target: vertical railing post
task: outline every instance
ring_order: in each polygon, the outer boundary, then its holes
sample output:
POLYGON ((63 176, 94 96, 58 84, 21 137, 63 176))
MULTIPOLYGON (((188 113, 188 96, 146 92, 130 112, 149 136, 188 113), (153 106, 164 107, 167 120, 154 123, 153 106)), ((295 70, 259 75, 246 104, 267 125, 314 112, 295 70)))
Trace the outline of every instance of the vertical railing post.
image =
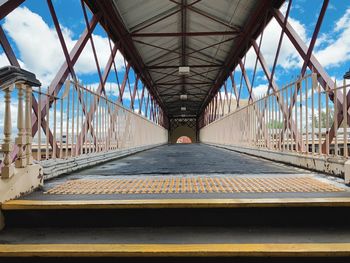
POLYGON ((15 167, 19 169, 24 168, 28 165, 33 164, 32 153, 32 92, 32 86, 39 86, 42 84, 36 78, 34 74, 32 73, 14 66, 8 66, 0 68, 0 85, 4 94, 5 99, 4 128, 4 140, 2 146, 2 150, 4 153, 4 159, 2 163, 0 163, 1 171, 1 179, 8 179, 16 173, 15 167), (11 114, 11 93, 16 86, 18 89, 18 93, 16 97, 18 102, 16 106, 17 108, 17 127, 18 131, 15 142, 18 149, 17 154, 13 154, 13 146, 11 140, 12 127, 11 114))
POLYGON ((27 165, 32 165, 33 163, 32 150, 32 120, 31 116, 32 102, 32 87, 28 85, 26 87, 26 95, 25 112, 25 116, 26 136, 26 157, 27 165))
POLYGON ((1 169, 1 175, 2 179, 6 179, 11 177, 14 173, 14 166, 12 163, 11 157, 11 153, 13 146, 11 142, 11 133, 12 129, 11 120, 11 93, 13 89, 13 85, 4 88, 3 90, 5 94, 4 97, 5 106, 4 119, 4 128, 3 132, 4 134, 4 138, 2 146, 2 150, 4 153, 3 167, 1 169))
POLYGON ((26 166, 27 162, 25 153, 23 149, 26 145, 26 132, 25 125, 24 121, 26 116, 24 116, 23 107, 24 109, 23 100, 25 85, 23 84, 18 84, 18 103, 17 122, 18 134, 16 138, 15 137, 15 142, 17 145, 19 150, 18 151, 17 158, 15 162, 15 167, 18 168, 22 168, 26 166))

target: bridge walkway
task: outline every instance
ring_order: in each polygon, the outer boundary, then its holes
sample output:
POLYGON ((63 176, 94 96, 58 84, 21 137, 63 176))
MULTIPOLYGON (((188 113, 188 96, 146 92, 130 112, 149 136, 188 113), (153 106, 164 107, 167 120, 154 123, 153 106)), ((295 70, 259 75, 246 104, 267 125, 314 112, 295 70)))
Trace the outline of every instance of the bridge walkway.
MULTIPOLYGON (((66 200, 104 200, 173 199, 252 199, 305 198, 350 197, 350 192, 340 179, 279 163, 274 162, 219 148, 202 144, 179 145, 162 146, 120 159, 104 163, 91 168, 79 171, 47 181, 42 189, 21 198, 23 200, 43 201, 66 200)), ((8 202, 19 204, 19 200, 8 202)))

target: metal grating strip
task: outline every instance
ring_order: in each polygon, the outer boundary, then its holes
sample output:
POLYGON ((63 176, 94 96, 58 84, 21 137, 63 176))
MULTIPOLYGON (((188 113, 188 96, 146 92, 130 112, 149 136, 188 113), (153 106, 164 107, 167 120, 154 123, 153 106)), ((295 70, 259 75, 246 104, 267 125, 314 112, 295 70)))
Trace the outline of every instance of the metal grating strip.
POLYGON ((219 177, 199 176, 186 177, 174 176, 165 176, 163 177, 152 177, 112 179, 88 179, 70 180, 54 187, 48 190, 45 194, 68 194, 72 195, 77 194, 149 194, 190 193, 195 194, 206 193, 271 193, 306 192, 340 192, 345 190, 330 183, 323 182, 309 176, 281 177, 268 177, 264 176, 251 178, 247 177, 241 177, 223 176, 219 177))

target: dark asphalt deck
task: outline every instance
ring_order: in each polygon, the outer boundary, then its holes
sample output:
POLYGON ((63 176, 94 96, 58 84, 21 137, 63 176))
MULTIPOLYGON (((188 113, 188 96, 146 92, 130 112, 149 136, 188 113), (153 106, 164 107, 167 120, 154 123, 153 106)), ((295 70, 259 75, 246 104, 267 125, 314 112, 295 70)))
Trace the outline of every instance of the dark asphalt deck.
POLYGON ((122 175, 156 175, 179 174, 209 174, 213 173, 218 174, 283 174, 300 173, 300 170, 292 167, 282 166, 269 161, 258 159, 234 152, 201 144, 177 144, 175 145, 168 145, 159 147, 130 156, 120 160, 113 161, 88 169, 72 174, 72 176, 79 175, 101 175, 105 176, 122 175))
POLYGON ((338 197, 350 197, 350 193, 349 188, 344 185, 341 179, 337 179, 294 167, 254 157, 223 149, 201 144, 191 144, 187 145, 166 145, 155 148, 124 158, 108 162, 103 164, 54 179, 45 182, 44 188, 22 198, 24 199, 35 200, 123 200, 146 199, 226 199, 255 198, 315 198, 338 197), (321 181, 340 187, 344 191, 336 192, 275 192, 257 193, 251 192, 229 193, 221 193, 217 192, 209 193, 171 193, 105 194, 42 194, 46 191, 69 180, 86 179, 94 179, 147 178, 156 177, 166 177, 170 176, 175 177, 201 176, 218 177, 222 176, 235 177, 259 178, 264 176, 271 177, 288 177, 309 176, 321 181))

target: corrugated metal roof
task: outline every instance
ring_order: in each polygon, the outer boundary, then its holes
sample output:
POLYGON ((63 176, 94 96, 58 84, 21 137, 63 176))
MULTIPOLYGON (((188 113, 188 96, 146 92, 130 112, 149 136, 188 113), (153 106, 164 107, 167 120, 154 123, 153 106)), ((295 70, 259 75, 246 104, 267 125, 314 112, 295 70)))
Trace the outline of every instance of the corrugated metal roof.
MULTIPOLYGON (((242 32, 258 5, 264 2, 275 2, 273 1, 238 0, 113 0, 114 6, 128 33, 132 43, 142 59, 143 69, 148 71, 155 89, 160 97, 170 116, 182 114, 179 107, 183 106, 187 107, 186 115, 198 115, 200 109, 219 76, 226 64, 228 57, 237 46, 239 38, 247 32, 242 32), (187 76, 179 76, 178 71, 178 66, 190 66, 191 73, 187 76), (179 96, 185 92, 188 96, 187 101, 181 101, 179 96)), ((280 5, 283 1, 278 0, 276 5, 280 5)))

